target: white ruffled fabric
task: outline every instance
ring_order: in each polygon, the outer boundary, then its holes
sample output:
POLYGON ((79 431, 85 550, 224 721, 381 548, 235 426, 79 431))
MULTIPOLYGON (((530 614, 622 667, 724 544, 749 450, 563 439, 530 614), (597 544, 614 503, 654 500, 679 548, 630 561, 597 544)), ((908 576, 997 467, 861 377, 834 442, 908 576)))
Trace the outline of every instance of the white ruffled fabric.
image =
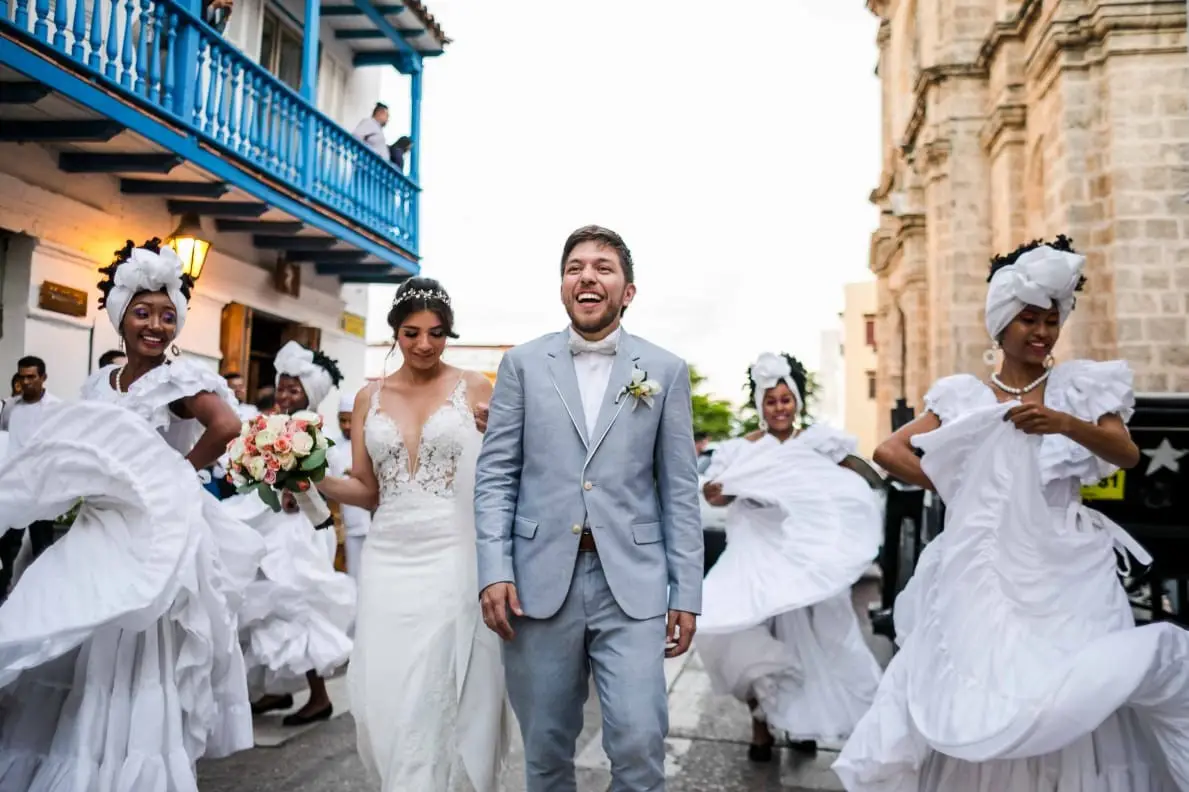
MULTIPOLYGON (((1110 466, 1079 451, 1065 437, 1029 437, 1002 419, 1011 404, 998 404, 990 390, 970 377, 939 381, 926 403, 944 421, 941 429, 914 439, 925 454, 921 463, 947 504, 946 530, 925 549, 913 577, 896 601, 896 627, 902 648, 888 668, 872 708, 859 723, 834 768, 850 792, 999 792, 1168 792, 1189 790, 1189 633, 1169 623, 1135 627, 1127 597, 1117 578, 1116 551, 1136 545, 1118 526, 1079 503, 1078 486, 1113 472, 1110 466)), ((1109 414, 1129 415, 1134 403, 1127 366, 1076 361, 1055 369, 1045 394, 1048 405, 1091 421, 1109 414)))
POLYGON ((252 723, 234 613, 262 551, 253 532, 229 519, 200 485, 192 467, 136 414, 110 405, 84 402, 57 407, 18 459, 0 471, 0 512, 7 522, 22 524, 63 514, 80 497, 86 500, 72 529, 28 568, 0 612, 0 790, 43 792, 145 792, 197 792, 193 764, 201 756, 223 756, 252 746, 252 723))
POLYGON ((240 636, 249 672, 250 689, 254 698, 260 695, 294 693, 306 687, 305 673, 311 670, 328 677, 348 661, 353 647, 350 636, 356 612, 356 585, 350 577, 334 570, 322 534, 334 534, 332 529, 317 531, 302 513, 273 512, 254 492, 229 499, 222 503, 233 516, 254 528, 264 540, 266 552, 254 581, 247 587, 245 604, 240 614, 240 636))
POLYGON ((865 643, 850 597, 851 588, 877 555, 882 536, 878 502, 863 478, 837 464, 856 449, 855 439, 819 424, 783 444, 769 434, 754 443, 740 439, 719 448, 706 478, 723 484, 724 492, 737 498, 728 511, 726 550, 704 580, 704 611, 699 620, 698 650, 716 692, 745 700, 755 697, 769 724, 793 738, 834 744, 845 738, 871 703, 880 677, 880 667, 865 643))

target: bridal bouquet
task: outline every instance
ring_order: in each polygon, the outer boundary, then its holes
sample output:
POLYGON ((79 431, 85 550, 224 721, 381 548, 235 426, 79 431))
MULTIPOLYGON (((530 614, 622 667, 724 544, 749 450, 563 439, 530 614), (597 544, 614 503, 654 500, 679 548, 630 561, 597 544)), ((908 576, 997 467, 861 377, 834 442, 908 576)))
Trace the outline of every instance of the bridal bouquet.
POLYGON ((329 509, 313 485, 324 477, 327 467, 327 450, 334 443, 322 432, 322 417, 311 411, 298 411, 291 416, 280 414, 256 417, 243 423, 240 435, 228 445, 228 478, 240 494, 254 491, 275 511, 281 511, 281 502, 277 492, 286 491, 292 493, 303 513, 317 527, 330 519, 329 509))

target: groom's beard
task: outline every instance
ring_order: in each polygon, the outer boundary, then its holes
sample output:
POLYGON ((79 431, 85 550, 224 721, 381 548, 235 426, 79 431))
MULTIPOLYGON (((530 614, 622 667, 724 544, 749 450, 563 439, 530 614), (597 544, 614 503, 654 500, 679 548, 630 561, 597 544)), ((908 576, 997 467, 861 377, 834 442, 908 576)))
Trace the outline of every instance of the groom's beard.
POLYGON ((608 310, 598 317, 587 319, 580 319, 574 315, 570 315, 571 321, 575 329, 582 334, 594 336, 613 327, 620 318, 622 306, 617 305, 613 306, 608 302, 608 310))

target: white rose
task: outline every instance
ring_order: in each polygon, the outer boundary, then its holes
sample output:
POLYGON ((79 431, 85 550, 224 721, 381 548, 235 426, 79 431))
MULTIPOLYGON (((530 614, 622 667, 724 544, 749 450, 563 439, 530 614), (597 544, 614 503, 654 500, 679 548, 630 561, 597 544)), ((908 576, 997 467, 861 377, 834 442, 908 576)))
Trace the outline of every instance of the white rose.
POLYGON ((652 379, 644 381, 643 385, 644 391, 649 395, 655 395, 659 393, 661 389, 661 387, 657 381, 652 379))
POLYGON ((279 455, 278 459, 281 465, 281 469, 285 471, 292 471, 296 466, 296 457, 292 452, 287 454, 279 455))
POLYGON ((318 433, 316 442, 315 447, 320 450, 326 450, 329 446, 328 438, 322 433, 318 433))
POLYGON ((246 478, 242 474, 233 471, 230 475, 231 482, 237 487, 245 486, 248 483, 246 478))
POLYGON ((267 468, 263 456, 254 456, 249 458, 244 462, 249 475, 256 481, 262 481, 267 468))
POLYGON ((228 456, 232 462, 239 462, 242 458, 245 452, 245 444, 242 437, 234 440, 229 449, 228 456))
POLYGON ((280 414, 268 416, 266 428, 270 431, 277 435, 283 434, 288 424, 288 416, 280 414))
POLYGON ((306 422, 309 426, 318 427, 322 425, 322 418, 318 413, 310 410, 302 410, 293 414, 292 419, 306 422))
POLYGON ((638 386, 644 383, 646 379, 646 373, 639 369, 635 369, 632 374, 631 383, 632 386, 638 386))
POLYGON ((270 428, 266 428, 257 433, 255 442, 258 449, 262 450, 266 450, 270 449, 277 439, 278 433, 270 428))
POLYGON ((304 457, 309 455, 315 446, 314 440, 308 432, 296 432, 292 438, 292 450, 294 454, 300 457, 304 457))

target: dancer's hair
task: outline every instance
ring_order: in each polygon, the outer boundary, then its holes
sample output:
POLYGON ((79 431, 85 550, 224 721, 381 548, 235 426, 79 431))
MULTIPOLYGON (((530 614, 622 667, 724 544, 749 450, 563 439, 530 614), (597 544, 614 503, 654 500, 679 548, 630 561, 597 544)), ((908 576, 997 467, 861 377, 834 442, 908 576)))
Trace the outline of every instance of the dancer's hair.
MULTIPOLYGON (((810 394, 807 392, 808 374, 803 364, 789 353, 779 353, 789 365, 792 378, 800 397, 799 414, 803 419, 808 417, 808 402, 810 394)), ((747 386, 750 404, 755 404, 757 396, 757 385, 750 373, 749 369, 747 386)))
MULTIPOLYGON (((111 264, 106 267, 100 268, 99 272, 103 274, 104 278, 98 285, 101 295, 98 305, 102 309, 106 308, 107 298, 115 284, 115 274, 118 268, 129 260, 133 250, 139 247, 159 254, 161 250, 161 240, 155 237, 138 246, 129 239, 123 248, 114 253, 115 258, 111 264)), ((185 274, 181 275, 181 291, 186 300, 190 300, 194 280, 190 275, 185 274)), ((160 290, 165 293, 165 288, 160 290)))
MULTIPOLYGON (((1062 233, 1049 243, 1043 239, 1038 239, 1022 244, 1010 253, 994 256, 991 261, 987 282, 991 281, 995 274, 1006 267, 1014 264, 1023 254, 1043 246, 1047 246, 1056 250, 1069 253, 1077 253, 1073 246, 1073 241, 1062 233)), ((1080 292, 1086 281, 1083 275, 1078 284, 1076 290, 1080 292)))

